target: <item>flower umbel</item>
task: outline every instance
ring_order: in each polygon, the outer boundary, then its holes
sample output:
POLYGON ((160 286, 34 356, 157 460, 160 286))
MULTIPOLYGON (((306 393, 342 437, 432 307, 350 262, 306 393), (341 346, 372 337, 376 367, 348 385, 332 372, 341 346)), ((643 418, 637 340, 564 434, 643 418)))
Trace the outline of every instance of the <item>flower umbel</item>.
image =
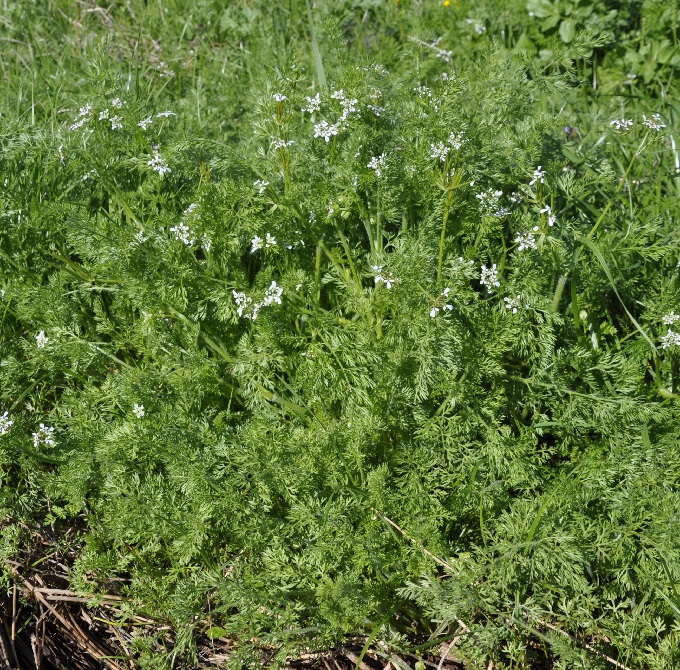
POLYGON ((171 171, 164 159, 156 152, 154 155, 147 163, 150 167, 162 177, 167 173, 170 173, 171 171))
POLYGON ((8 413, 6 410, 0 417, 0 435, 4 435, 8 433, 10 429, 14 422, 9 419, 8 413))
POLYGON ((37 448, 40 444, 44 444, 48 446, 54 446, 56 443, 52 436, 55 428, 45 426, 42 422, 39 425, 39 431, 32 433, 34 443, 34 447, 37 448))
POLYGON ((48 342, 48 338, 45 334, 43 330, 42 330, 35 336, 37 347, 40 348, 44 348, 48 342))
POLYGON ((480 284, 485 285, 488 294, 493 292, 493 287, 500 287, 499 276, 496 264, 494 263, 489 269, 484 265, 481 266, 481 271, 480 284))

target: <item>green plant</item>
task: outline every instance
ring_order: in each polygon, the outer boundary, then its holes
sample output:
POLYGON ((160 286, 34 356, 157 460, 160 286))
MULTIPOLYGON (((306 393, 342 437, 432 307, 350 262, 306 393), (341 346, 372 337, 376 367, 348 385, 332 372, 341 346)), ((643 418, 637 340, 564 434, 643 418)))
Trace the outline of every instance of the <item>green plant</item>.
MULTIPOLYGON (((679 253, 674 107, 661 101, 601 98, 578 85, 593 52, 610 44, 605 35, 559 29, 563 41, 536 57, 503 42, 463 5, 346 3, 331 7, 292 2, 272 9, 263 3, 199 4, 194 15, 180 2, 151 8, 133 3, 104 11, 105 40, 89 14, 53 23, 32 4, 6 10, 12 36, 29 14, 36 34, 5 65, 11 93, 2 102, 2 192, 0 377, 2 510, 17 519, 50 524, 78 520, 82 546, 71 576, 73 589, 94 593, 111 577, 126 577, 124 612, 154 613, 177 630, 176 646, 161 658, 153 639, 135 640, 141 667, 197 663, 196 635, 229 635, 238 645, 232 665, 255 664, 264 648, 277 663, 307 647, 325 647, 359 631, 400 650, 445 635, 475 667, 553 664, 599 668, 604 654, 630 667, 670 668, 677 660, 678 374, 679 253), (31 100, 24 66, 31 51, 55 49, 65 43, 56 66, 34 53, 31 100), (78 38, 80 29, 95 37, 95 48, 78 38)), ((3 537, 6 556, 20 539, 12 525, 3 537)), ((554 16, 590 18, 581 4, 554 16)))

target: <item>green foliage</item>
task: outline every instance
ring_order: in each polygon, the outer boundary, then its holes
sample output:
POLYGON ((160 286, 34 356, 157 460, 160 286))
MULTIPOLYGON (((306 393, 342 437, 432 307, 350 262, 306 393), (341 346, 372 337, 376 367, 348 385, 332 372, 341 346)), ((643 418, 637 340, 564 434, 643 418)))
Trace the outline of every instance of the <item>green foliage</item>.
MULTIPOLYGON (((601 667, 603 653, 632 668, 670 668, 677 664, 680 484, 678 401, 680 340, 673 316, 680 313, 676 113, 672 97, 677 48, 675 10, 656 3, 498 2, 185 3, 178 1, 82 10, 67 3, 15 3, 2 9, 8 41, 3 43, 0 269, 0 389, 1 511, 22 522, 79 524, 83 546, 72 574, 74 589, 99 592, 111 577, 126 577, 124 610, 164 618, 178 631, 176 647, 160 658, 150 637, 134 640, 141 667, 196 664, 196 634, 235 639, 234 667, 256 663, 259 648, 273 650, 275 664, 301 649, 331 645, 349 633, 370 632, 396 650, 468 627, 455 649, 474 666, 601 667)), ((10 556, 21 536, 12 524, 2 534, 2 556, 10 556)))

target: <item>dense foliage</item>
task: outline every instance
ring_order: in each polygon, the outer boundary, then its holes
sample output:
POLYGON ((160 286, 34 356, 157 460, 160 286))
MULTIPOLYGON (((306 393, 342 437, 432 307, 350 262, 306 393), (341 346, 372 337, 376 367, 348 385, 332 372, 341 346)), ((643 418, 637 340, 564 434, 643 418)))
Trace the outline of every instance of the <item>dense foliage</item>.
POLYGON ((3 529, 2 555, 11 556, 22 539, 21 522, 77 525, 80 556, 72 574, 73 589, 96 594, 110 577, 125 578, 121 611, 162 615, 179 633, 177 647, 160 659, 141 636, 136 640, 141 668, 192 662, 196 630, 235 639, 234 667, 254 662, 262 645, 278 650, 278 662, 302 648, 322 648, 356 632, 395 649, 456 639, 455 653, 474 667, 603 667, 609 657, 630 668, 672 668, 680 661, 680 463, 678 410, 680 346, 679 160, 676 144, 677 3, 551 0, 464 2, 180 2, 94 4, 22 1, 3 5, 0 230, 0 510, 13 521, 3 529))

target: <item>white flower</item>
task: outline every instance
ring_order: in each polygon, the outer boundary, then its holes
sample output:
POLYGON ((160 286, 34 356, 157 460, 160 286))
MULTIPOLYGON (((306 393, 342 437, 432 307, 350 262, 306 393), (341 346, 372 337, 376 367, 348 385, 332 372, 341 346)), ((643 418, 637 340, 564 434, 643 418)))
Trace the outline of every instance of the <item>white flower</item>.
POLYGON ((400 281, 400 278, 395 277, 392 273, 382 273, 383 266, 375 265, 371 267, 376 274, 375 279, 375 283, 376 287, 380 282, 384 283, 387 289, 391 289, 394 284, 400 281))
POLYGON ((140 120, 137 124, 142 130, 146 130, 149 125, 151 125, 153 118, 152 116, 148 116, 147 118, 140 120))
POLYGON ((275 281, 272 281, 271 285, 265 292, 263 303, 263 305, 267 306, 273 303, 281 304, 281 297, 283 292, 283 288, 278 286, 275 281))
POLYGON ((167 173, 171 172, 171 170, 168 166, 164 159, 156 152, 153 157, 147 163, 150 167, 162 177, 167 173))
POLYGON ((518 250, 522 251, 525 249, 536 249, 536 243, 534 234, 532 232, 524 231, 519 233, 515 239, 515 243, 518 243, 518 250))
POLYGON ((272 142, 272 146, 275 150, 276 149, 286 148, 291 146, 295 143, 294 142, 293 140, 286 141, 281 139, 276 139, 272 142))
POLYGON ((143 230, 139 230, 135 235, 134 237, 135 241, 139 244, 141 244, 145 242, 149 239, 148 237, 144 235, 144 231, 143 230))
POLYGON ((647 119, 644 113, 642 116, 643 120, 643 124, 652 130, 659 132, 667 126, 661 122, 661 117, 659 113, 653 114, 651 119, 647 119))
POLYGON ((502 216, 507 214, 506 210, 500 211, 498 208, 499 200, 503 193, 499 190, 494 191, 491 189, 488 190, 477 194, 475 196, 480 202, 481 207, 484 212, 488 214, 500 215, 502 216))
POLYGON ((88 117, 83 117, 76 121, 70 126, 69 127, 70 130, 76 130, 81 128, 87 123, 88 119, 88 117))
POLYGON ((266 236, 265 247, 269 248, 270 247, 277 246, 277 243, 275 238, 268 232, 267 231, 266 236))
POLYGON ((66 158, 66 157, 63 152, 63 144, 60 144, 58 151, 60 159, 61 164, 65 166, 66 158))
POLYGON ((533 173, 533 178, 530 182, 530 185, 534 185, 538 180, 542 185, 544 182, 544 177, 546 172, 542 170, 540 164, 537 169, 533 173))
POLYGON ((259 194, 263 194, 269 183, 268 181, 260 180, 256 180, 253 184, 257 189, 258 187, 258 192, 259 194))
POLYGON ((509 297, 505 297, 504 300, 506 309, 511 310, 513 314, 516 314, 520 305, 520 295, 518 294, 515 299, 509 297))
POLYGON ((0 415, 0 435, 4 435, 8 433, 10 429, 14 422, 8 418, 8 412, 5 410, 4 414, 0 415))
POLYGON ((343 112, 339 121, 343 122, 347 120, 350 114, 356 114, 360 117, 360 113, 357 107, 359 101, 355 98, 349 98, 345 96, 343 91, 342 90, 332 93, 331 97, 339 100, 341 105, 343 108, 343 112))
POLYGON ((661 340, 662 344, 662 348, 666 349, 672 346, 680 346, 680 333, 676 333, 669 329, 667 333, 661 340))
POLYGON ((279 93, 275 93, 272 97, 273 97, 275 101, 280 103, 289 99, 283 94, 279 93))
POLYGON ((99 120, 108 120, 109 118, 109 110, 108 108, 99 113, 99 120))
POLYGON ((522 202, 524 198, 522 194, 515 192, 514 192, 509 196, 509 200, 514 203, 517 204, 522 202))
POLYGON ((320 110, 321 106, 321 102, 319 93, 317 92, 313 98, 306 97, 307 103, 307 107, 301 109, 302 112, 306 112, 313 113, 320 110))
POLYGON ((449 136, 449 143, 457 152, 461 148, 463 143, 465 142, 464 138, 464 134, 462 131, 457 133, 451 132, 449 136))
POLYGON ((375 170, 377 176, 380 177, 382 173, 382 169, 385 164, 385 153, 371 158, 370 162, 367 165, 368 168, 375 170))
POLYGON ((663 323, 670 326, 680 320, 680 315, 674 314, 676 312, 672 311, 667 314, 663 316, 663 323))
POLYGON ((42 443, 49 446, 54 446, 56 443, 52 436, 54 429, 53 427, 46 427, 43 423, 39 423, 39 431, 32 433, 34 444, 35 449, 42 443))
POLYGON ((251 241, 251 253, 254 253, 259 250, 262 246, 263 240, 259 236, 255 236, 251 241))
POLYGON ((185 218, 191 216, 189 215, 193 215, 193 218, 200 218, 200 214, 194 214, 194 213, 198 207, 199 206, 195 203, 191 203, 184 211, 183 215, 185 218))
POLYGON ((542 210, 541 208, 540 213, 547 213, 548 215, 548 226, 553 227, 556 221, 556 217, 552 214, 551 208, 548 204, 542 210))
POLYGON ((87 122, 91 115, 92 107, 89 103, 84 106, 80 108, 79 112, 74 121, 74 123, 70 126, 70 130, 76 130, 82 128, 87 122))
POLYGON ((435 307, 433 307, 430 311, 430 316, 431 318, 435 318, 440 310, 439 308, 435 307))
POLYGON ((208 235, 207 233, 203 233, 201 240, 202 241, 202 245, 204 249, 206 252, 210 252, 210 251, 212 247, 212 240, 208 235))
POLYGON ((338 128, 335 124, 330 124, 324 120, 314 126, 314 138, 321 137, 327 142, 329 142, 331 137, 338 134, 338 128))
POLYGON ((181 241, 186 245, 189 246, 193 245, 196 241, 196 237, 194 232, 186 225, 184 221, 181 221, 178 225, 170 228, 170 232, 174 233, 176 240, 181 241))
POLYGON ((476 20, 471 18, 466 19, 466 23, 473 26, 476 33, 480 35, 486 32, 486 28, 483 24, 476 20))
POLYGON ((135 416, 139 419, 141 419, 145 414, 145 410, 143 405, 139 405, 135 402, 132 411, 135 416))
POLYGON ((114 130, 121 129, 123 128, 122 117, 118 116, 115 116, 110 119, 111 123, 111 129, 114 130))
POLYGON ((489 269, 484 265, 481 266, 481 271, 480 284, 485 285, 488 294, 493 291, 493 286, 500 287, 499 277, 496 264, 493 264, 489 269))
POLYGON ((384 107, 382 107, 377 105, 369 104, 367 106, 375 115, 375 116, 379 117, 386 111, 384 107))
POLYGON ((35 336, 37 347, 40 348, 44 348, 48 342, 48 338, 45 334, 43 330, 42 330, 35 336))
POLYGON ((254 317, 252 313, 248 311, 253 302, 251 298, 247 297, 244 292, 238 292, 234 290, 232 293, 237 306, 237 312, 240 317, 245 315, 247 319, 248 318, 256 318, 256 311, 254 317))
POLYGON ((617 131, 628 132, 633 125, 633 120, 621 119, 616 119, 611 121, 609 125, 613 125, 617 131))
POLYGON ((432 96, 431 90, 425 86, 419 86, 414 88, 413 87, 413 91, 417 93, 418 97, 422 99, 425 98, 431 98, 432 96))
POLYGON ((121 100, 120 98, 116 98, 111 101, 111 106, 118 109, 122 108, 123 104, 124 104, 121 100))
POLYGON ((176 116, 176 114, 169 110, 165 110, 167 111, 160 112, 156 114, 157 119, 158 118, 168 118, 171 116, 176 116))
POLYGON ((430 158, 437 160, 441 162, 445 162, 449 152, 450 148, 442 142, 437 143, 439 144, 430 144, 430 158))

